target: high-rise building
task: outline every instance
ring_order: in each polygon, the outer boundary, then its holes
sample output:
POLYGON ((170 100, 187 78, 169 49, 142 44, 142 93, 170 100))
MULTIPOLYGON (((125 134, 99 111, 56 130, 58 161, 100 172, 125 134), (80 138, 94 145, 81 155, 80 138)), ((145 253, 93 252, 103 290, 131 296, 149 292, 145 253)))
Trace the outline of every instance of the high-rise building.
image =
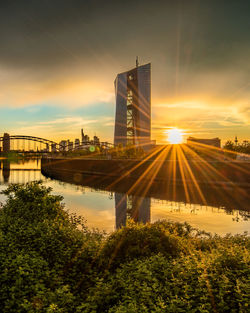
POLYGON ((118 74, 115 80, 116 110, 115 122, 114 145, 121 144, 125 145, 130 144, 137 146, 145 147, 151 144, 151 64, 149 63, 138 67, 138 60, 136 61, 136 67, 126 72, 118 74))
POLYGON ((221 141, 218 137, 210 139, 203 139, 191 137, 188 137, 187 140, 187 144, 194 144, 196 143, 206 145, 212 146, 220 148, 221 146, 221 141))
POLYGON ((68 151, 72 151, 73 149, 73 142, 69 140, 67 140, 67 149, 68 151))
POLYGON ((82 128, 81 131, 81 145, 86 145, 90 140, 89 141, 89 137, 86 133, 85 136, 82 128))
POLYGON ((80 149, 80 140, 79 139, 75 139, 75 147, 74 145, 75 149, 76 150, 80 149))
POLYGON ((8 133, 4 133, 3 140, 3 152, 6 153, 10 151, 10 135, 8 133))
POLYGON ((84 142, 84 136, 85 138, 84 134, 83 129, 81 129, 81 144, 85 143, 84 142))
POLYGON ((100 145, 100 141, 99 137, 97 137, 96 135, 93 137, 94 145, 100 145))

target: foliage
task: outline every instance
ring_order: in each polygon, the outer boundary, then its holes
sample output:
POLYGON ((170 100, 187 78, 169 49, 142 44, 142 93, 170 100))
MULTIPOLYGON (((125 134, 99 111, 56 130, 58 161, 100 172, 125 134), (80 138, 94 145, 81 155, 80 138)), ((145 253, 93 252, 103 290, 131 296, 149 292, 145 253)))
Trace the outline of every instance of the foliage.
POLYGON ((233 151, 240 153, 250 154, 250 142, 246 140, 241 143, 238 143, 236 144, 230 140, 226 142, 223 148, 226 150, 233 151))
POLYGON ((103 247, 100 253, 100 260, 102 268, 106 268, 113 269, 119 267, 119 265, 125 262, 132 261, 135 259, 148 257, 154 254, 160 253, 167 258, 171 258, 179 256, 182 251, 184 253, 187 244, 186 240, 177 235, 178 227, 179 225, 182 230, 188 225, 175 224, 175 230, 171 232, 171 227, 174 224, 163 222, 159 223, 142 225, 143 224, 137 224, 130 221, 127 227, 123 227, 112 234, 105 240, 103 247))
POLYGON ((194 229, 190 225, 164 221, 145 225, 132 223, 108 235, 87 229, 83 219, 65 211, 61 196, 51 195, 51 189, 43 186, 38 181, 24 185, 11 185, 3 192, 7 199, 0 211, 0 296, 1 312, 206 312, 247 312, 249 300, 249 253, 250 239, 245 235, 219 237, 194 229))
POLYGON ((149 257, 143 260, 135 260, 121 266, 116 272, 111 274, 106 280, 100 279, 92 290, 85 304, 80 307, 86 312, 200 312, 247 312, 248 286, 249 269, 244 263, 245 249, 238 249, 232 253, 214 250, 210 253, 201 254, 197 253, 192 254, 175 259, 169 263, 164 256, 160 254, 149 257))
POLYGON ((72 292, 76 286, 80 274, 88 269, 95 256, 102 235, 98 233, 90 233, 82 223, 81 219, 69 215, 64 209, 61 203, 62 197, 50 194, 51 189, 43 187, 39 182, 23 185, 12 185, 2 193, 8 197, 6 203, 0 211, 0 284, 1 288, 0 297, 1 308, 2 312, 31 312, 39 307, 41 312, 46 312, 53 303, 57 308, 57 312, 74 312, 75 298, 72 292), (80 253, 79 261, 83 261, 77 272, 73 260, 78 253, 80 253))

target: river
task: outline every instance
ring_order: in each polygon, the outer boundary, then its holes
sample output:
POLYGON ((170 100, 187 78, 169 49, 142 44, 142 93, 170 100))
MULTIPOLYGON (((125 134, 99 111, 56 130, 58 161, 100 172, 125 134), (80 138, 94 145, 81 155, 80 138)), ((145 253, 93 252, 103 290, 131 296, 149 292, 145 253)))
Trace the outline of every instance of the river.
MULTIPOLYGON (((154 222, 158 220, 165 219, 177 222, 187 222, 194 227, 213 233, 221 235, 242 233, 250 230, 250 223, 249 202, 242 200, 242 197, 229 208, 223 205, 220 198, 213 198, 213 205, 208 204, 206 205, 195 202, 187 203, 181 200, 177 201, 170 200, 166 197, 158 196, 156 192, 152 196, 142 197, 139 195, 132 195, 128 196, 122 192, 107 191, 102 187, 97 188, 95 184, 78 184, 71 182, 67 182, 57 179, 53 179, 44 176, 41 172, 41 163, 39 159, 21 160, 17 162, 9 162, 6 160, 0 160, 0 190, 4 190, 9 183, 24 183, 36 180, 42 180, 45 185, 53 188, 53 193, 62 195, 64 197, 65 209, 84 217, 87 225, 91 228, 96 228, 110 232, 121 226, 126 224, 127 219, 131 217, 135 220, 141 222, 154 222)), ((0 194, 0 201, 4 203, 5 197, 0 194)), ((207 195, 211 194, 208 190, 207 195)), ((237 198, 236 194, 233 198, 237 198)))

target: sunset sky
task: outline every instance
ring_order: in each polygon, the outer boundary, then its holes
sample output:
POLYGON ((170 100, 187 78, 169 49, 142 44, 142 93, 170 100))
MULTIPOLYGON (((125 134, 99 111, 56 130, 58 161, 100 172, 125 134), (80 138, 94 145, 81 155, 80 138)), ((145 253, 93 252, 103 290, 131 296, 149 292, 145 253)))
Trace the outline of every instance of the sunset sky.
POLYGON ((115 108, 114 87, 114 79, 118 73, 129 70, 135 66, 135 59, 138 54, 140 64, 152 62, 152 138, 162 144, 166 139, 166 131, 172 127, 181 128, 187 136, 206 138, 220 137, 223 142, 237 135, 239 140, 250 139, 250 0, 185 0, 181 1, 167 0, 122 0, 39 0, 13 0, 0 2, 0 137, 4 133, 39 136, 56 141, 80 137, 81 128, 91 136, 96 134, 104 141, 113 141, 115 108))

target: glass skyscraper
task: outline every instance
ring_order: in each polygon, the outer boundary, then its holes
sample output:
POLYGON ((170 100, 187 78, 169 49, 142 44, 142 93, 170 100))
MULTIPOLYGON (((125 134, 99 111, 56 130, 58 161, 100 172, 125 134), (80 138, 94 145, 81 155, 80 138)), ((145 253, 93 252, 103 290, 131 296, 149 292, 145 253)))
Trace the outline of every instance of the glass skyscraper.
POLYGON ((130 144, 136 146, 146 147, 151 144, 151 64, 149 63, 141 66, 137 66, 129 71, 118 74, 115 80, 116 108, 115 124, 114 145, 121 144, 125 145, 130 144))

